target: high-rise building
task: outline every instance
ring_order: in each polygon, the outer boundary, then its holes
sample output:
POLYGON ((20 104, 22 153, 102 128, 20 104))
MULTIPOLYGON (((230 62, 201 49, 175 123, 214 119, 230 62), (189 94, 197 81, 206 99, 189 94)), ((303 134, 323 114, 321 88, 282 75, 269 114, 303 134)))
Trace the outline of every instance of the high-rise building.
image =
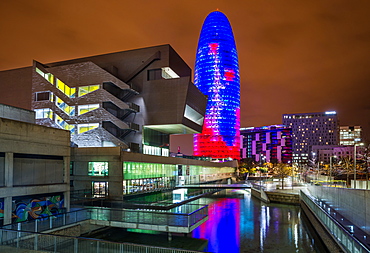
POLYGON ((286 163, 292 162, 292 148, 291 129, 281 125, 272 125, 272 126, 241 128, 240 132, 242 139, 243 144, 241 150, 241 158, 251 158, 257 162, 267 162, 276 161, 286 163))
POLYGON ((362 130, 361 126, 340 126, 340 145, 353 145, 361 142, 362 140, 362 130))
POLYGON ((190 68, 169 44, 157 46, 94 56, 47 64, 34 61, 33 66, 0 72, 0 102, 36 111, 36 123, 46 126, 70 130, 72 143, 79 147, 120 147, 124 150, 152 155, 169 156, 169 134, 185 133, 192 134, 201 132, 207 100, 206 96, 200 92, 191 81, 192 72, 190 68))
POLYGON ((227 158, 240 159, 240 82, 238 60, 238 56, 231 26, 226 16, 221 11, 214 11, 207 16, 205 20, 200 34, 196 56, 194 83, 203 93, 208 96, 208 102, 205 115, 202 133, 194 135, 194 155, 217 158, 227 158))
POLYGON ((311 155, 313 145, 338 145, 339 140, 338 123, 337 113, 333 111, 326 111, 328 112, 310 113, 284 114, 282 120, 284 125, 292 129, 292 140, 293 158, 293 162, 300 163, 305 163, 311 155))

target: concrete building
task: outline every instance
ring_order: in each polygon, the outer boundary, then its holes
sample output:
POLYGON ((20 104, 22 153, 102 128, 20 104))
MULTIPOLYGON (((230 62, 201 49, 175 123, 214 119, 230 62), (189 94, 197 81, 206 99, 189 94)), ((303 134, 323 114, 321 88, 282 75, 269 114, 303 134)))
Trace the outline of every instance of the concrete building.
POLYGON ((317 145, 338 145, 339 141, 339 125, 336 112, 332 111, 326 112, 310 113, 284 114, 282 118, 283 125, 284 125, 292 129, 292 138, 293 160, 294 163, 307 163, 308 159, 312 156, 312 146, 317 145))
POLYGON ((285 163, 289 163, 292 162, 292 144, 291 129, 281 125, 273 125, 271 126, 243 128, 242 127, 241 132, 242 139, 241 158, 251 158, 255 161, 267 161, 265 162, 277 161, 285 163))
POLYGON ((20 120, 31 121, 34 112, 3 105, 0 105, 0 113, 2 113, 0 121, 0 219, 2 224, 9 224, 13 221, 24 221, 46 215, 55 214, 69 210, 69 195, 70 139, 70 133, 67 131, 38 125, 27 122, 13 120, 15 118, 20 120), (12 119, 2 118, 8 115, 12 119))
POLYGON ((169 156, 169 134, 182 133, 193 134, 201 131, 207 101, 207 97, 198 90, 191 81, 191 70, 169 44, 152 47, 120 52, 46 64, 34 61, 33 66, 25 68, 0 72, 0 82, 1 102, 36 111, 36 124, 69 130, 73 144, 80 147, 120 147, 126 150, 147 154, 169 156), (20 99, 8 99, 8 98, 20 97, 20 99))
POLYGON ((340 126, 340 145, 352 145, 352 147, 355 143, 358 144, 361 142, 362 142, 362 130, 361 126, 340 126))
POLYGON ((219 163, 189 159, 148 155, 123 151, 118 147, 97 147, 93 148, 72 148, 71 167, 71 190, 77 191, 82 190, 87 190, 92 192, 94 197, 105 197, 111 199, 122 200, 122 196, 137 193, 142 193, 150 191, 159 191, 168 188, 172 188, 176 185, 183 184, 195 184, 220 180, 225 180, 232 177, 237 165, 237 161, 219 163))

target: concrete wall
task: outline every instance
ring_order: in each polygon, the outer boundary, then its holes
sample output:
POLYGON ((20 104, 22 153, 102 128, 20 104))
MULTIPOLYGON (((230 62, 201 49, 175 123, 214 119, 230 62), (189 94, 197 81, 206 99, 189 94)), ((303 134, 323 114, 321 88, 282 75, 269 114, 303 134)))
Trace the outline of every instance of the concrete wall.
POLYGON ((0 118, 4 118, 9 119, 26 122, 31 123, 35 123, 35 112, 33 111, 28 110, 11 106, 2 104, 0 104, 0 118))
POLYGON ((368 233, 370 233, 370 191, 366 190, 353 189, 339 188, 328 187, 314 186, 309 186, 308 189, 313 196, 326 202, 345 217, 359 227, 368 233))
POLYGON ((4 224, 9 224, 12 220, 13 202, 14 198, 27 198, 27 196, 37 197, 48 196, 63 193, 64 197, 64 206, 69 210, 69 176, 70 154, 70 135, 69 131, 61 130, 23 122, 0 118, 0 184, 1 188, 0 195, 4 202, 4 224))

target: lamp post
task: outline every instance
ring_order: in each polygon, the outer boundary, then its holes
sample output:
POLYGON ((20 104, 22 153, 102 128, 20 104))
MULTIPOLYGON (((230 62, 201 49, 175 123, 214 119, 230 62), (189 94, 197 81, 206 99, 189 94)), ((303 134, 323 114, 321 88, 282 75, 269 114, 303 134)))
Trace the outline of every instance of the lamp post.
POLYGON ((330 166, 329 177, 331 181, 332 173, 332 158, 336 158, 336 156, 330 156, 330 166))
POLYGON ((354 147, 354 189, 356 189, 356 163, 357 155, 356 148, 357 146, 361 146, 364 144, 362 143, 357 144, 356 141, 360 141, 360 139, 355 139, 354 142, 355 140, 354 147))

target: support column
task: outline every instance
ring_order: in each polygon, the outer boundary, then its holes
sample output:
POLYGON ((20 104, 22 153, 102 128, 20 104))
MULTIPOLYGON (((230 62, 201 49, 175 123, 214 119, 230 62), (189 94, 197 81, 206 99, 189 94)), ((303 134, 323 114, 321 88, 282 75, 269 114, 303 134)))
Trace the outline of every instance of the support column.
POLYGON ((13 153, 5 153, 5 187, 13 187, 13 183, 14 165, 14 157, 13 153))
POLYGON ((64 156, 63 159, 63 165, 64 177, 63 181, 67 186, 67 191, 65 191, 63 192, 64 196, 64 205, 68 213, 70 210, 70 157, 68 156, 64 156))
POLYGON ((5 197, 4 200, 4 225, 7 225, 12 223, 12 197, 5 197))
MULTIPOLYGON (((5 164, 4 179, 5 191, 9 191, 13 186, 14 165, 14 157, 13 153, 11 153, 7 152, 6 154, 5 152, 5 164)), ((12 222, 12 196, 9 196, 4 198, 4 225, 11 224, 12 222)))

